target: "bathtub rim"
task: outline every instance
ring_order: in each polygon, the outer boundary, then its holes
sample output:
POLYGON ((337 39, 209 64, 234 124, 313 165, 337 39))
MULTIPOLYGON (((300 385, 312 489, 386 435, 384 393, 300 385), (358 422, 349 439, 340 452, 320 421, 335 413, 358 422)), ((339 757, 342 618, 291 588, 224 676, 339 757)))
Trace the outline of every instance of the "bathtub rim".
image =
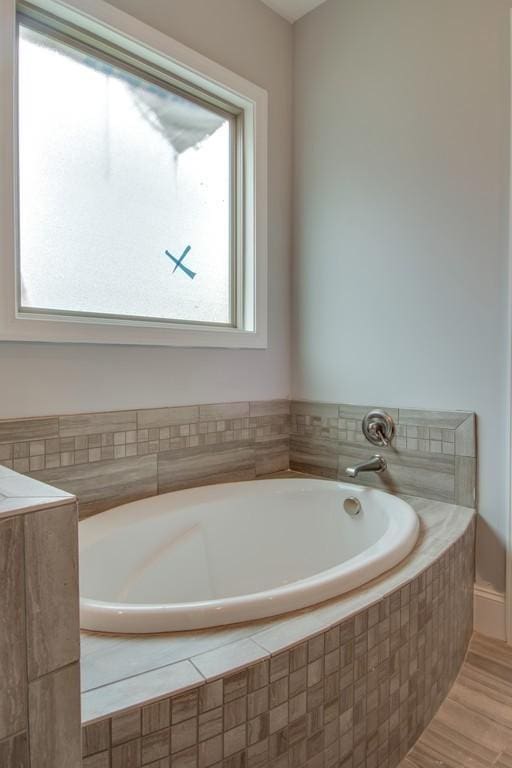
MULTIPOLYGON (((384 502, 386 496, 391 497, 405 513, 399 543, 393 551, 386 551, 383 545, 394 539, 399 527, 391 515, 390 526, 379 539, 362 551, 340 563, 284 585, 250 593, 209 600, 185 603, 129 603, 109 601, 80 595, 80 624, 83 631, 140 636, 175 632, 212 630, 259 621, 276 619, 290 614, 314 609, 329 600, 335 600, 392 570, 408 557, 416 545, 420 534, 420 519, 415 509, 406 499, 383 490, 360 485, 347 484, 340 480, 305 476, 293 478, 283 476, 237 483, 226 483, 177 491, 124 504, 102 513, 121 514, 126 507, 131 513, 139 503, 160 501, 169 494, 177 500, 180 495, 192 492, 191 499, 194 507, 194 495, 199 497, 195 503, 208 503, 201 497, 212 487, 219 493, 239 489, 250 483, 252 492, 261 484, 272 491, 285 481, 292 484, 300 480, 313 484, 311 489, 340 486, 351 493, 374 496, 384 502), (188 626, 174 630, 159 628, 166 618, 186 612, 188 626), (138 632, 123 628, 131 623, 133 615, 142 615, 155 628, 149 632, 138 632), (244 609, 253 611, 253 617, 232 620, 231 616, 244 609), (106 627, 114 614, 118 614, 119 630, 106 627), (351 585, 339 592, 344 581, 351 585)), ((84 520, 86 535, 94 540, 98 535, 93 526, 92 535, 86 528, 99 520, 99 515, 84 520)))

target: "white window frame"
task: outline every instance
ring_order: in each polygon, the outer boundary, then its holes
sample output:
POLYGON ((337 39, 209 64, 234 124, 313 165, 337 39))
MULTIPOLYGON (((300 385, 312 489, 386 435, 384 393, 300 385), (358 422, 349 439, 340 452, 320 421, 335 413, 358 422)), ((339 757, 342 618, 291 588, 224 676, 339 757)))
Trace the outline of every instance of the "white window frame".
POLYGON ((237 282, 237 299, 239 303, 236 326, 203 325, 110 317, 80 316, 25 313, 19 311, 17 281, 18 218, 17 169, 16 0, 0 0, 0 340, 10 341, 178 346, 187 347, 266 348, 267 341, 267 92, 259 87, 146 24, 100 0, 31 0, 31 5, 121 48, 185 81, 229 102, 243 111, 243 167, 240 180, 244 217, 238 228, 242 236, 243 268, 237 282))

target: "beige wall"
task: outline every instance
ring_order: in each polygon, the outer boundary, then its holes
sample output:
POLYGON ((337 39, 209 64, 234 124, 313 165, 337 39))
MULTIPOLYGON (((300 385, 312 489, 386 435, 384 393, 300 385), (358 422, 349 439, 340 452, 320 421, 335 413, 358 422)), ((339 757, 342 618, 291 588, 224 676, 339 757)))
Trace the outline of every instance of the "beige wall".
POLYGON ((478 579, 500 589, 504 588, 504 544, 507 528, 507 367, 510 343, 507 314, 508 297, 509 57, 509 0, 329 0, 295 25, 296 107, 296 185, 292 395, 299 398, 439 409, 465 409, 477 412, 480 453, 479 495, 482 520, 478 530, 478 579))
POLYGON ((286 397, 289 392, 289 299, 290 215, 292 60, 292 27, 257 0, 153 0, 117 0, 113 4, 265 88, 269 94, 269 344, 268 350, 202 350, 81 345, 0 344, 0 418, 154 406, 286 397))

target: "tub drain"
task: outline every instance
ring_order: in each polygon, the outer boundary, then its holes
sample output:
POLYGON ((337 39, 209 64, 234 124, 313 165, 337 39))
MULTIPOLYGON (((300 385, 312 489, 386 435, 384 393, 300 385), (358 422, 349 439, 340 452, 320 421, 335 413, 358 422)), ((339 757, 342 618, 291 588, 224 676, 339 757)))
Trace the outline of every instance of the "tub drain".
POLYGON ((353 497, 348 497, 343 503, 344 511, 351 516, 357 516, 361 510, 361 503, 357 498, 353 497))

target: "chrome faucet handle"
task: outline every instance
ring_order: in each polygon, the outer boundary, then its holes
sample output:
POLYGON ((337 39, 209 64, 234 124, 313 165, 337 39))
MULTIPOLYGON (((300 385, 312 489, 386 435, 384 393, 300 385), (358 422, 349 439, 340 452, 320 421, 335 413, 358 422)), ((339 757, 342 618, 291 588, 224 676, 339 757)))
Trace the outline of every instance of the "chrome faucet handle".
POLYGON ((380 424, 375 422, 369 424, 368 430, 372 437, 372 442, 377 445, 389 446, 389 441, 384 433, 380 424))
POLYGON ((394 433, 394 422, 390 415, 379 409, 374 409, 366 414, 362 422, 362 431, 368 441, 374 445, 381 447, 385 447, 389 446, 394 433))

